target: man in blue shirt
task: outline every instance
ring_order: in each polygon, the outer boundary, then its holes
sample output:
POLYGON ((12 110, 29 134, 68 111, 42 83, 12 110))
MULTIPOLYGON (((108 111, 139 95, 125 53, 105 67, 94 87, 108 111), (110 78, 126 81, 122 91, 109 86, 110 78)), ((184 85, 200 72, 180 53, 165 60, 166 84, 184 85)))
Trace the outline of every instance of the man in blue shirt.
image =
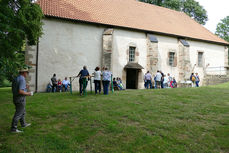
POLYGON ((87 90, 86 89, 88 81, 88 79, 90 76, 86 66, 84 66, 82 70, 81 70, 77 76, 78 77, 80 77, 79 81, 80 87, 80 95, 82 95, 83 89, 87 90), (85 85, 82 84, 85 82, 85 85))
POLYGON ((16 110, 12 121, 11 132, 14 133, 19 133, 23 131, 18 130, 17 127, 18 121, 20 120, 21 125, 23 128, 26 127, 30 126, 31 124, 26 123, 25 120, 25 116, 26 110, 25 112, 26 98, 24 97, 29 96, 30 96, 34 93, 30 92, 27 92, 27 90, 25 78, 27 77, 28 73, 28 69, 23 69, 19 71, 19 76, 18 76, 13 80, 12 85, 13 100, 15 107, 16 110))

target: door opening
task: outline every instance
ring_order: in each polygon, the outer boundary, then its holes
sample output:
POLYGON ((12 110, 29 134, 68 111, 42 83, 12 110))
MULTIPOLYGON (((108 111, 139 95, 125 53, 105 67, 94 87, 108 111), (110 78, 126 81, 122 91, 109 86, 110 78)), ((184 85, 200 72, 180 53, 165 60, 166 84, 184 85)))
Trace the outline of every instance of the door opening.
POLYGON ((126 74, 127 72, 126 79, 126 88, 129 89, 138 89, 138 70, 136 69, 126 69, 126 74))

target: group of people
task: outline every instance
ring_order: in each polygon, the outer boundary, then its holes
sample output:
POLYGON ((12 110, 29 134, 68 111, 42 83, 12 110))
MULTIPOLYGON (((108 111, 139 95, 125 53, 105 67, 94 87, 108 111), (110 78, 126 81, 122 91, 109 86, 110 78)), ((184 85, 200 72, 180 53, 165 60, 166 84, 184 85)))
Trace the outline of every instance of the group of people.
POLYGON ((195 76, 194 73, 191 73, 190 79, 192 83, 192 87, 199 87, 200 79, 200 78, 198 74, 199 73, 195 73, 195 76))
MULTIPOLYGON (((32 96, 34 92, 28 92, 29 86, 26 85, 25 77, 26 78, 28 74, 28 67, 27 69, 23 69, 19 71, 19 75, 13 80, 12 84, 13 100, 15 107, 16 110, 13 119, 12 118, 11 131, 13 133, 19 133, 23 132, 17 128, 18 121, 20 121, 21 125, 22 128, 26 128, 32 124, 26 122, 25 119, 25 109, 26 101, 25 97, 28 96, 32 96)), ((106 96, 108 93, 111 80, 112 73, 106 68, 103 68, 101 72, 99 67, 96 67, 94 73, 95 94, 100 93, 101 93, 101 81, 103 85, 103 91, 106 96)), ((167 77, 162 72, 158 70, 154 78, 155 85, 154 88, 169 88, 167 87, 175 88, 177 87, 177 83, 174 77, 172 78, 168 72, 167 77)), ((82 95, 83 90, 86 88, 88 81, 91 77, 85 65, 82 70, 78 74, 80 86, 80 94, 82 95)), ((57 87, 64 87, 64 90, 67 91, 67 89, 70 84, 70 83, 67 79, 67 77, 61 82, 60 78, 57 82, 56 75, 55 73, 51 79, 51 88, 54 93, 57 87)), ((144 78, 145 84, 145 88, 153 88, 152 79, 153 81, 152 76, 149 71, 145 74, 144 78)), ((195 87, 193 86, 199 87, 200 78, 198 74, 199 73, 192 73, 190 77, 190 81, 192 81, 192 86, 195 87)), ((114 87, 118 87, 121 91, 123 89, 122 80, 119 78, 115 78, 114 77, 113 82, 114 87)))
MULTIPOLYGON (((177 88, 177 82, 175 78, 176 77, 171 77, 171 76, 168 72, 167 76, 161 71, 158 70, 156 74, 157 75, 152 76, 150 72, 148 70, 147 72, 144 76, 144 85, 146 89, 153 88, 157 89, 162 88, 177 88), (154 87, 153 85, 154 82, 154 87)), ((192 73, 190 77, 190 81, 192 82, 192 87, 199 87, 200 79, 198 73, 192 73)))
POLYGON ((47 92, 52 92, 50 91, 55 92, 57 91, 60 92, 64 91, 67 92, 69 87, 70 87, 71 83, 70 85, 69 79, 68 81, 66 76, 65 78, 62 82, 61 79, 58 79, 57 81, 56 74, 53 74, 53 76, 47 86, 47 92))
POLYGON ((116 89, 119 90, 124 90, 124 89, 121 78, 117 77, 118 78, 113 78, 113 84, 115 91, 116 89))
POLYGON ((167 76, 161 71, 157 70, 157 71, 156 75, 152 76, 152 75, 148 70, 147 72, 144 76, 144 85, 146 89, 153 88, 157 89, 164 88, 176 88, 177 86, 177 82, 175 78, 176 77, 171 77, 169 73, 168 72, 167 76), (153 85, 154 82, 154 87, 153 85))
MULTIPOLYGON (((103 86, 103 91, 104 95, 108 95, 109 91, 109 88, 111 80, 112 73, 107 69, 109 68, 104 67, 101 72, 100 67, 96 67, 94 72, 91 74, 94 76, 95 94, 101 93, 101 81, 103 86)), ((80 91, 80 95, 84 94, 83 93, 83 90, 87 90, 86 89, 88 82, 91 78, 91 77, 88 71, 86 66, 84 66, 82 70, 81 70, 77 76, 78 78, 79 76, 80 91)))
MULTIPOLYGON (((96 94, 101 93, 101 83, 103 86, 103 93, 106 95, 108 95, 111 78, 112 74, 107 68, 103 68, 101 72, 100 67, 96 67, 94 73, 93 71, 92 76, 89 73, 86 66, 84 66, 82 70, 78 73, 77 77, 79 77, 79 88, 80 94, 81 96, 86 88, 87 88, 88 82, 91 78, 93 76, 94 77, 95 93, 96 94)), ((62 82, 61 79, 59 79, 57 80, 56 74, 53 74, 53 76, 47 86, 47 92, 54 92, 58 91, 60 92, 64 91, 66 92, 71 85, 71 83, 67 80, 67 76, 62 82)), ((116 86, 120 89, 118 90, 122 90, 123 88, 122 82, 120 78, 119 79, 118 77, 116 82, 114 77, 113 83, 115 83, 115 88, 116 86)))

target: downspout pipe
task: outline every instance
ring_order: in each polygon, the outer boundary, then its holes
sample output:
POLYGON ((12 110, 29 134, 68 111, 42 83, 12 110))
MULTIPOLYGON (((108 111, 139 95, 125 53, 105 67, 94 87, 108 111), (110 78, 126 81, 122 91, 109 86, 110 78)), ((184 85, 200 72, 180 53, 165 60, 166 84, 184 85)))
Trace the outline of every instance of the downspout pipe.
POLYGON ((37 94, 38 88, 38 61, 39 57, 38 59, 39 55, 39 37, 38 40, 36 48, 36 70, 35 83, 35 91, 37 94))

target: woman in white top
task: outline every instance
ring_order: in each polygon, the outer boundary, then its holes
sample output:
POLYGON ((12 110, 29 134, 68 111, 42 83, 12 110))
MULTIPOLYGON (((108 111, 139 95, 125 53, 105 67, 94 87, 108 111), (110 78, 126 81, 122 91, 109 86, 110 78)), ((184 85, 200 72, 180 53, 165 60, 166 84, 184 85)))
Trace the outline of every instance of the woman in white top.
POLYGON ((101 72, 99 67, 97 67, 95 68, 94 77, 95 90, 95 94, 97 94, 98 89, 100 94, 101 92, 101 72))

